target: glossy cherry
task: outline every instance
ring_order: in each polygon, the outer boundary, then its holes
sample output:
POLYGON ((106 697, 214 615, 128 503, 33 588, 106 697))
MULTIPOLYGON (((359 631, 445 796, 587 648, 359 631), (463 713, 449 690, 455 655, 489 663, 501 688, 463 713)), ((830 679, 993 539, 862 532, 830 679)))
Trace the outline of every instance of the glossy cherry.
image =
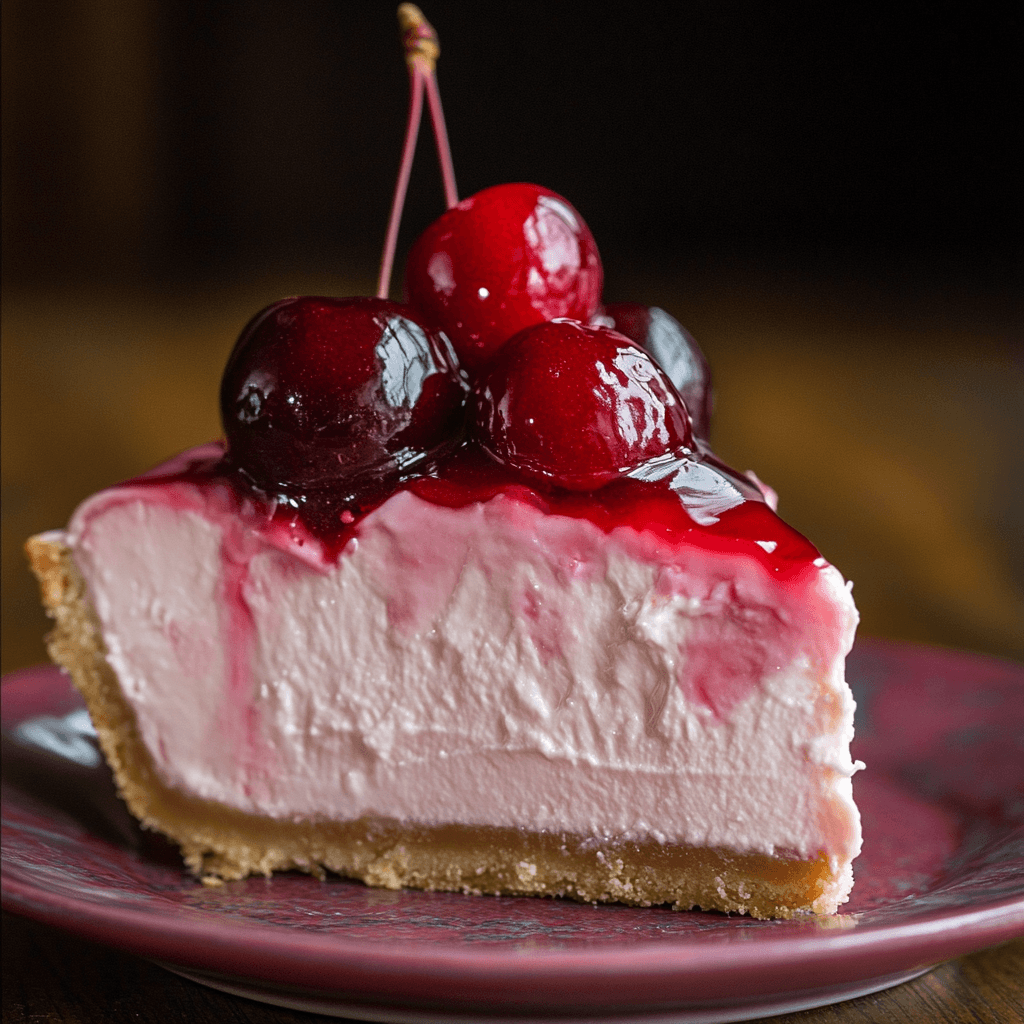
POLYGON ((472 372, 483 366, 506 340, 527 326, 560 317, 587 320, 599 306, 604 274, 595 241, 580 215, 564 198, 540 186, 519 183, 498 185, 484 190, 452 207, 428 228, 413 245, 407 261, 406 288, 407 300, 450 338, 463 365, 472 372))
POLYGON ((693 444, 687 411, 675 388, 648 354, 621 334, 606 328, 585 326, 576 322, 560 320, 530 327, 508 341, 473 389, 476 405, 474 431, 477 441, 493 458, 529 479, 577 491, 599 488, 665 453, 684 454, 693 444))
POLYGON ((230 463, 267 494, 306 498, 329 490, 332 501, 351 499, 384 481, 400 478, 460 435, 467 387, 447 340, 425 329, 411 310, 394 302, 368 298, 299 297, 281 300, 256 315, 243 331, 227 363, 221 386, 221 411, 230 463))
POLYGON ((680 393, 690 415, 694 434, 705 441, 708 437, 713 402, 710 373, 706 359, 698 344, 679 322, 662 309, 633 303, 616 303, 604 307, 602 319, 607 318, 614 329, 637 343, 653 356, 680 393))

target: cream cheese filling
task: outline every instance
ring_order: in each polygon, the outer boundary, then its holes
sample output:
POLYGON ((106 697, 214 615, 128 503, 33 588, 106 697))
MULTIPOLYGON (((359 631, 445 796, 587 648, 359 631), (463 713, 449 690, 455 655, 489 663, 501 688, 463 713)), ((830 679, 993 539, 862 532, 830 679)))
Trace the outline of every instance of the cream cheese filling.
POLYGON ((607 533, 585 520, 551 515, 504 497, 452 510, 400 491, 367 517, 335 565, 290 545, 247 536, 195 493, 169 501, 170 485, 110 490, 81 506, 65 535, 90 591, 109 656, 161 779, 174 788, 243 811, 282 819, 349 820, 369 815, 427 824, 456 822, 812 857, 825 850, 834 866, 848 863, 860 849, 860 828, 851 788, 852 697, 843 680, 843 661, 852 641, 857 612, 837 570, 824 563, 796 582, 775 581, 756 560, 694 548, 668 553, 627 527, 607 533), (709 676, 709 648, 725 668, 709 676))

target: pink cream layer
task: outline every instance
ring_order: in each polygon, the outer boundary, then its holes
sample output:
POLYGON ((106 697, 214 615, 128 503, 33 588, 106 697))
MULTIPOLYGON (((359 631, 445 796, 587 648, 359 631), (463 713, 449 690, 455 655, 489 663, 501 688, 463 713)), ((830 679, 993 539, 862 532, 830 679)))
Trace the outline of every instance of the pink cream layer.
MULTIPOLYGON (((687 509, 690 491, 682 494, 669 482, 626 479, 588 494, 560 491, 545 494, 525 485, 501 466, 471 450, 462 450, 426 475, 395 486, 390 496, 406 491, 434 505, 458 510, 479 503, 528 529, 538 513, 577 521, 582 528, 561 530, 550 560, 568 579, 602 572, 608 552, 582 524, 593 524, 629 557, 658 567, 655 592, 666 599, 681 594, 699 601, 705 613, 695 617, 687 642, 687 670, 677 680, 687 696, 723 720, 768 673, 790 663, 799 651, 823 672, 836 656, 836 637, 844 633, 843 611, 822 594, 818 576, 828 564, 804 537, 784 523, 748 485, 741 494, 724 474, 721 486, 731 490, 735 504, 712 515, 687 509), (806 627, 809 612, 814 625, 809 644, 806 627)), ((238 707, 249 706, 253 621, 246 594, 250 562, 256 553, 273 547, 316 571, 327 572, 359 538, 370 516, 387 498, 370 508, 334 510, 325 527, 325 514, 306 515, 303 507, 253 492, 225 464, 223 446, 218 441, 186 452, 140 477, 91 500, 89 516, 108 502, 123 502, 137 489, 145 492, 145 501, 195 512, 222 528, 221 570, 225 650, 230 652, 229 687, 238 707)), ((442 558, 435 573, 421 571, 430 553, 425 549, 408 555, 415 563, 388 609, 393 627, 412 630, 447 593, 447 584, 440 581, 442 558)), ((536 594, 524 592, 519 606, 539 650, 557 657, 563 623, 553 620, 536 594)))
POLYGON ((653 466, 651 481, 624 480, 591 495, 540 493, 464 451, 426 475, 400 485, 370 508, 334 508, 335 519, 251 492, 227 468, 217 444, 186 453, 142 478, 97 494, 80 506, 65 533, 100 617, 108 653, 161 775, 169 785, 244 811, 279 817, 347 820, 371 813, 408 820, 555 829, 811 856, 823 850, 840 866, 860 848, 849 755, 853 707, 842 673, 857 615, 840 574, 774 515, 750 484, 703 464, 653 466))

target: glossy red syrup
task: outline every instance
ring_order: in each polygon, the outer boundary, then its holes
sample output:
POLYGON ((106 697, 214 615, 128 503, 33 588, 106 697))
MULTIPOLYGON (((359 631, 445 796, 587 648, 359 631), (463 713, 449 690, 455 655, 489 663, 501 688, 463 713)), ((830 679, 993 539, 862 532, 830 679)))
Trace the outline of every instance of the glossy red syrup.
MULTIPOLYGON (((569 516, 589 521, 607 533, 624 526, 671 547, 691 545, 718 552, 740 554, 759 563, 778 580, 791 579, 803 573, 820 555, 811 543, 772 512, 749 479, 717 462, 680 459, 676 465, 686 469, 700 468, 704 473, 703 490, 681 493, 672 476, 654 480, 624 478, 588 493, 527 483, 513 471, 495 462, 474 444, 468 442, 415 478, 394 484, 391 490, 365 505, 273 499, 253 488, 224 458, 220 442, 193 451, 131 482, 133 486, 161 486, 177 482, 199 488, 223 513, 238 518, 259 536, 301 548, 309 545, 309 561, 336 562, 348 541, 357 535, 360 521, 393 494, 406 490, 436 505, 457 509, 501 495, 549 514, 569 516), (715 499, 715 487, 736 504, 713 515, 702 514, 708 494, 715 499)), ((190 506, 194 503, 183 493, 180 504, 190 506)))

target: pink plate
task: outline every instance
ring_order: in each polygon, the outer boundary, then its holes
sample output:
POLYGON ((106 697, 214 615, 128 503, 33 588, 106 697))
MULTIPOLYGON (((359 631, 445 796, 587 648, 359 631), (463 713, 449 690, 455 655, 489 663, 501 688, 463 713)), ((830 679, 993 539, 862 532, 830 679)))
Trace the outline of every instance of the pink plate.
POLYGON ((850 658, 848 672, 859 706, 855 754, 869 765, 855 783, 866 835, 852 900, 836 918, 767 922, 717 914, 574 904, 569 901, 372 890, 357 883, 292 874, 207 888, 184 874, 174 850, 138 830, 114 797, 108 771, 100 764, 77 696, 57 669, 38 666, 4 680, 3 907, 157 961, 197 981, 266 1002, 377 1021, 505 1020, 732 1021, 817 1006, 881 989, 908 979, 936 963, 1024 934, 1024 668, 994 659, 902 644, 861 641, 850 658))

